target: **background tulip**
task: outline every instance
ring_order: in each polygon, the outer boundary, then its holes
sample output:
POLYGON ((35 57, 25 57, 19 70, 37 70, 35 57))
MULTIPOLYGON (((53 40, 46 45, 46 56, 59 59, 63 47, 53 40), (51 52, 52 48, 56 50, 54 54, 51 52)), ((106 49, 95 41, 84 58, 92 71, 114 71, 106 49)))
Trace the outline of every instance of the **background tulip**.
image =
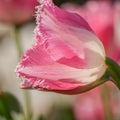
POLYGON ((17 24, 21 24, 29 20, 33 17, 34 13, 35 7, 38 3, 37 4, 37 0, 0 0, 0 22, 9 23, 17 24))
MULTIPOLYGON (((93 90, 90 91, 81 95, 79 95, 75 101, 74 106, 74 114, 76 118, 76 120, 101 120, 112 119, 110 120, 114 119, 112 118, 113 116, 111 115, 115 115, 114 112, 113 106, 115 105, 112 99, 111 98, 111 92, 109 95, 109 99, 107 95, 105 96, 103 96, 103 94, 101 90, 102 89, 104 89, 103 86, 102 87, 98 87, 93 90), (110 117, 106 116, 107 113, 107 116, 109 111, 110 113, 110 117), (105 109, 105 105, 107 107, 108 111, 105 109), (107 98, 107 102, 106 100, 107 98), (104 99, 101 99, 102 98, 104 99)), ((111 90, 110 88, 109 90, 111 90)))
POLYGON ((35 44, 31 49, 26 52, 18 66, 16 70, 19 76, 24 77, 21 88, 26 88, 39 89, 59 92, 64 91, 63 93, 67 93, 68 91, 72 91, 69 93, 80 93, 83 88, 84 87, 90 84, 98 79, 102 77, 106 70, 106 66, 104 62, 105 58, 105 54, 104 49, 100 41, 84 19, 77 14, 71 13, 63 10, 54 5, 51 0, 43 1, 42 2, 38 9, 37 16, 37 26, 35 32, 37 42, 35 44))
POLYGON ((85 93, 84 95, 79 95, 79 99, 78 97, 75 103, 74 110, 74 111, 76 119, 77 120, 90 120, 88 119, 95 120, 104 120, 104 110, 101 99, 98 93, 99 92, 96 92, 95 90, 91 92, 88 92, 88 94, 85 93))

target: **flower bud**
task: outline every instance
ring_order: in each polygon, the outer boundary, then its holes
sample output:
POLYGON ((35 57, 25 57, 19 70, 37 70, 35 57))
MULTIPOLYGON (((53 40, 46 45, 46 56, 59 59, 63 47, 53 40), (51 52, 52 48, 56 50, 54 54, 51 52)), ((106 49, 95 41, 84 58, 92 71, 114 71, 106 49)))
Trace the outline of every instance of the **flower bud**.
POLYGON ((102 77, 106 70, 105 59, 105 54, 103 46, 99 39, 93 31, 88 24, 82 17, 75 13, 71 13, 63 10, 53 4, 52 0, 40 0, 40 5, 37 12, 37 26, 35 30, 35 34, 36 42, 31 49, 26 52, 18 66, 17 65, 16 71, 19 77, 23 77, 24 79, 21 85, 22 88, 39 89, 37 90, 53 91, 62 93, 67 94, 72 94, 81 93, 83 88, 86 89, 88 85, 94 82, 98 79, 102 77))

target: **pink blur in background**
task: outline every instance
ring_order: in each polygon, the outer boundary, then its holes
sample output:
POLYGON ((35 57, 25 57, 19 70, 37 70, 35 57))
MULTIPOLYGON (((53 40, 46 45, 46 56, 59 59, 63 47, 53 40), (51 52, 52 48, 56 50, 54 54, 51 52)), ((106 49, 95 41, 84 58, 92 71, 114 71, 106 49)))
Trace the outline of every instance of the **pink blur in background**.
POLYGON ((0 0, 0 22, 8 23, 17 24, 21 24, 28 21, 28 20, 32 19, 35 13, 34 14, 35 10, 35 6, 39 4, 38 3, 37 0, 0 0))

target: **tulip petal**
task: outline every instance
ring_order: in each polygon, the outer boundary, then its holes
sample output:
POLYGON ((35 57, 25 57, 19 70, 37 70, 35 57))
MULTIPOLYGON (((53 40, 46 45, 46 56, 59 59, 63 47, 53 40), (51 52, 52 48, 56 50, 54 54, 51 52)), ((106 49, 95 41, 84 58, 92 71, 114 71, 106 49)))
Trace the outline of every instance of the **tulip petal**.
POLYGON ((35 45, 29 50, 26 52, 22 59, 22 60, 17 67, 16 72, 17 72, 19 77, 24 77, 25 80, 22 83, 21 87, 24 88, 28 88, 48 90, 52 91, 63 90, 68 90, 80 88, 80 86, 86 86, 86 85, 91 83, 102 76, 106 70, 106 67, 104 63, 105 56, 104 49, 101 43, 95 34, 91 29, 87 23, 83 18, 76 14, 67 12, 63 10, 62 10, 53 4, 51 0, 40 0, 41 5, 39 6, 37 14, 37 26, 35 30, 35 36, 37 41, 35 45))
POLYGON ((48 0, 49 5, 47 2, 44 2, 43 6, 38 8, 38 12, 39 16, 37 18, 37 23, 38 25, 35 32, 36 32, 36 36, 39 43, 47 45, 46 46, 46 48, 49 54, 51 55, 52 59, 56 60, 61 63, 70 65, 73 67, 81 68, 95 66, 100 63, 105 56, 104 49, 102 45, 99 40, 93 32, 87 23, 83 18, 76 14, 67 12, 57 7, 52 4, 50 4, 51 2, 52 1, 48 0), (93 62, 94 57, 96 57, 96 60, 93 62), (70 64, 73 63, 73 59, 75 60, 74 64, 70 64), (97 51, 95 50, 98 49, 97 51), (88 61, 90 62, 85 62, 88 61), (90 51, 90 55, 89 53, 90 51), (77 66, 76 64, 77 62, 77 66))
POLYGON ((58 81, 54 81, 45 79, 39 79, 29 78, 31 79, 26 79, 22 82, 21 87, 21 88, 26 89, 26 88, 29 89, 29 88, 32 89, 36 89, 40 90, 38 89, 43 90, 68 90, 75 89, 75 88, 80 86, 80 82, 79 84, 74 82, 70 82, 70 79, 69 82, 58 81))
POLYGON ((43 81, 44 79, 44 86, 39 85, 40 88, 45 88, 43 87, 48 86, 49 90, 62 90, 60 89, 68 90, 72 88, 72 89, 81 85, 88 84, 94 81, 99 77, 98 74, 98 72, 100 76, 104 73, 105 69, 104 68, 103 70, 104 66, 100 66, 99 68, 85 69, 79 69, 67 66, 68 65, 61 64, 54 61, 53 61, 47 53, 44 47, 37 44, 38 45, 33 46, 33 48, 27 51, 23 58, 21 62, 17 67, 16 71, 17 71, 19 77, 26 77, 24 78, 28 80, 23 81, 22 86, 24 86, 24 88, 35 88, 34 85, 38 81, 43 81), (102 69, 102 72, 101 70, 99 69, 102 69), (72 83, 71 81, 72 78, 72 83), (101 73, 99 72, 101 71, 101 73), (67 87, 64 87, 65 86, 67 87))

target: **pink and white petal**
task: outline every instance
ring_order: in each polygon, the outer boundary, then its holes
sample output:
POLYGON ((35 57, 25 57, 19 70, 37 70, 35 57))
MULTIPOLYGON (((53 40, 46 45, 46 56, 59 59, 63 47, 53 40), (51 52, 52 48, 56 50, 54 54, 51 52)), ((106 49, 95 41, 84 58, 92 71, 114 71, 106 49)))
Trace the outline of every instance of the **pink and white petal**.
POLYGON ((22 87, 25 88, 43 89, 52 91, 66 90, 70 90, 74 89, 75 91, 79 89, 80 91, 80 87, 84 88, 84 86, 89 84, 100 78, 104 73, 106 71, 106 67, 104 64, 105 55, 103 47, 101 43, 84 19, 78 15, 73 13, 69 13, 60 9, 57 7, 53 5, 51 0, 46 0, 46 2, 42 0, 42 4, 38 10, 37 27, 35 31, 37 42, 33 47, 33 48, 29 50, 26 52, 16 70, 19 76, 24 77, 25 79, 22 83, 22 87), (77 19, 72 19, 75 18, 77 19))
POLYGON ((91 84, 95 81, 89 81, 85 83, 83 82, 82 84, 82 81, 77 81, 74 79, 63 79, 57 80, 43 79, 32 77, 34 78, 24 78, 26 79, 22 82, 21 87, 21 88, 26 89, 34 89, 46 91, 54 91, 59 93, 70 94, 77 94, 82 92, 86 90, 86 86, 90 86, 90 84, 91 84))
POLYGON ((40 14, 40 15, 37 19, 38 23, 38 27, 36 29, 36 36, 40 39, 36 39, 42 44, 47 44, 47 50, 50 55, 51 55, 52 59, 59 62, 63 64, 64 64, 68 63, 64 61, 69 61, 69 65, 73 67, 82 68, 88 67, 88 68, 92 66, 95 67, 101 62, 103 62, 105 57, 104 49, 102 45, 99 40, 93 32, 87 28, 88 26, 89 26, 85 20, 78 15, 73 13, 69 13, 60 9, 52 4, 48 4, 45 2, 43 6, 38 10, 38 14, 40 14), (78 64, 76 65, 71 64, 73 59, 73 57, 75 57, 78 64), (74 17, 75 16, 79 17, 77 19, 73 19, 74 17), (91 63, 91 62, 88 61, 93 61, 93 58, 95 58, 95 61, 91 63), (65 17, 72 17, 70 18, 69 19, 65 17), (65 50, 63 49, 65 47, 65 50), (60 13, 62 14, 57 14, 60 13), (62 19, 63 21, 60 20, 62 19), (68 20, 67 22, 65 21, 68 20), (79 21, 74 21, 77 20, 79 21), (74 24, 71 23, 76 23, 74 24), (77 24, 77 26, 75 25, 76 24, 77 24), (64 46, 69 46, 67 47, 64 46), (69 48, 68 50, 66 49, 69 48), (70 53, 70 57, 69 55, 70 53))
POLYGON ((73 82, 70 82, 70 79, 65 81, 66 82, 62 81, 59 81, 61 80, 55 81, 46 79, 28 78, 30 79, 25 79, 21 84, 21 88, 26 89, 31 89, 46 90, 52 91, 55 90, 69 90, 74 89, 80 86, 80 83, 82 86, 82 83, 75 82, 71 81, 73 82))
MULTIPOLYGON (((49 16, 52 20, 54 22, 59 23, 59 22, 63 24, 67 24, 71 26, 80 27, 84 28, 88 30, 89 30, 93 31, 92 30, 88 24, 82 17, 75 13, 71 13, 63 10, 56 6, 52 3, 52 0, 48 0, 44 1, 40 1, 41 5, 38 7, 37 16, 38 14, 37 19, 37 23, 42 25, 43 24, 50 23, 45 21, 50 20, 45 18, 49 18, 46 16, 49 16)), ((47 24, 48 27, 51 24, 47 24)))
MULTIPOLYGON (((62 40, 69 46, 69 48, 73 50, 77 57, 79 57, 79 59, 85 63, 84 66, 84 68, 88 68, 95 67, 103 63, 105 58, 105 54, 103 46, 99 39, 96 36, 96 35, 84 29, 76 28, 70 28, 72 29, 72 33, 67 34, 63 33, 62 36, 64 36, 62 40), (95 61, 92 60, 96 59, 95 60, 95 61)), ((58 33, 59 35, 61 34, 59 33, 58 33)))
POLYGON ((19 76, 24 76, 26 78, 32 78, 49 79, 53 80, 68 79, 73 79, 82 83, 85 83, 95 81, 98 77, 99 79, 98 72, 101 77, 100 71, 102 74, 104 73, 106 68, 105 68, 104 64, 100 64, 102 65, 95 67, 97 68, 85 69, 79 69, 75 68, 62 64, 58 63, 55 61, 53 61, 47 53, 42 46, 36 45, 37 46, 33 46, 33 48, 27 51, 19 65, 17 67, 16 72, 17 72, 19 76))
POLYGON ((17 72, 21 75, 19 76, 24 76, 28 78, 35 78, 50 79, 54 81, 62 79, 73 79, 80 82, 84 84, 85 83, 93 82, 94 81, 98 78, 100 78, 103 73, 104 73, 106 69, 105 70, 105 66, 100 66, 96 68, 88 69, 77 69, 69 67, 64 65, 58 64, 52 64, 54 65, 39 66, 35 65, 37 66, 32 66, 32 65, 28 67, 26 66, 27 67, 22 67, 17 70, 17 72))

